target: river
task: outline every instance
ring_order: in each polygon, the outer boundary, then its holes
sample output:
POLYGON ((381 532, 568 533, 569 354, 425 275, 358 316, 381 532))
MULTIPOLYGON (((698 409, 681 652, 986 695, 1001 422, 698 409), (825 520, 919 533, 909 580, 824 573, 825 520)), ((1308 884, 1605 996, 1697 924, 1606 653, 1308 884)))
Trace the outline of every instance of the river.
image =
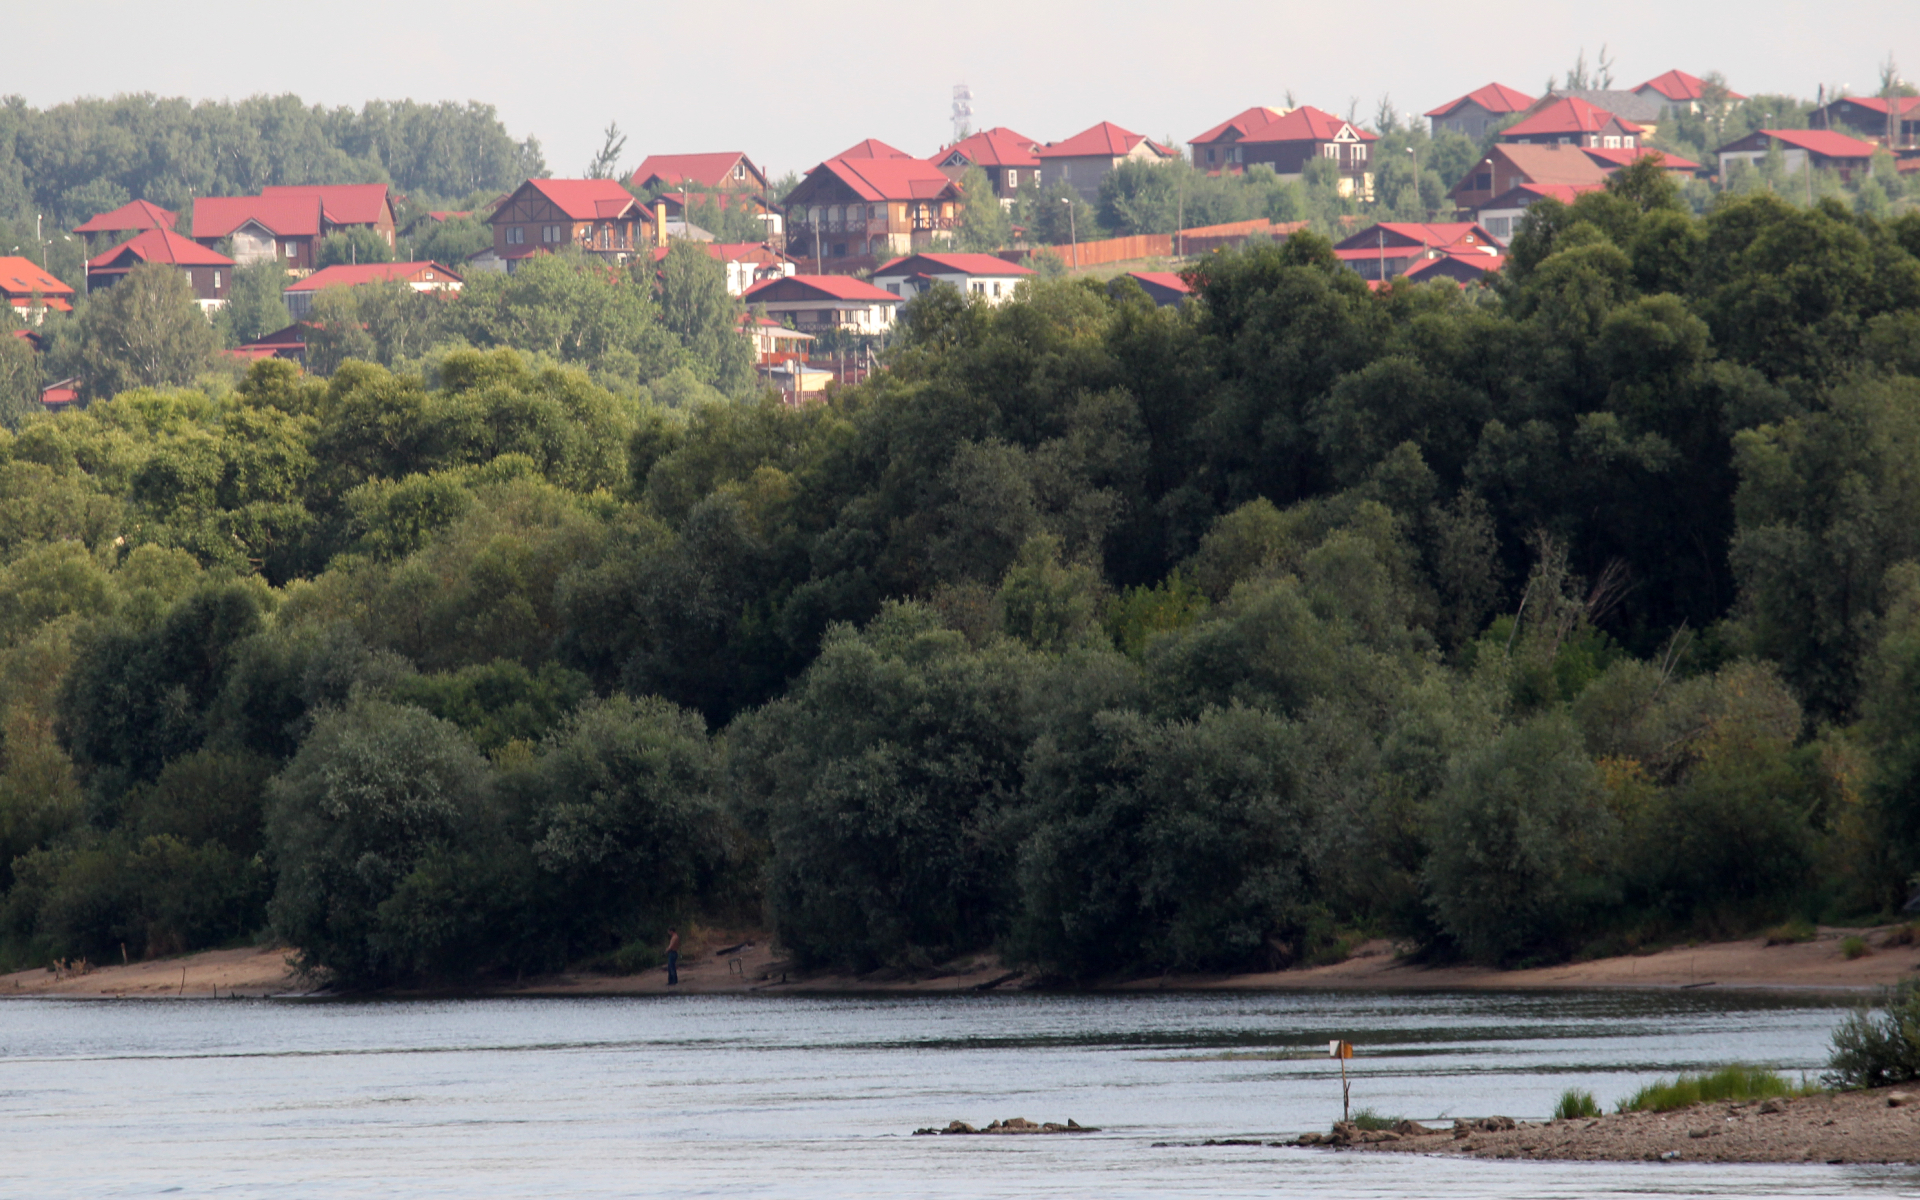
POLYGON ((1589 1088, 1605 1105, 1659 1075, 1740 1061, 1817 1074, 1841 1008, 1814 1000, 1680 993, 1561 994, 1210 994, 820 998, 755 996, 387 1001, 8 1001, 0 1004, 0 1195, 26 1197, 682 1197, 1475 1197, 1920 1195, 1920 1168, 1491 1162, 1347 1154, 1267 1146, 1199 1146, 1208 1138, 1276 1139, 1327 1126, 1341 1105, 1338 1067, 1323 1056, 1329 1038, 1351 1039, 1354 1106, 1428 1121, 1491 1114, 1543 1118, 1564 1087, 1589 1088), (915 1127, 1016 1116, 1100 1126, 1102 1132, 1071 1137, 912 1137, 915 1127))

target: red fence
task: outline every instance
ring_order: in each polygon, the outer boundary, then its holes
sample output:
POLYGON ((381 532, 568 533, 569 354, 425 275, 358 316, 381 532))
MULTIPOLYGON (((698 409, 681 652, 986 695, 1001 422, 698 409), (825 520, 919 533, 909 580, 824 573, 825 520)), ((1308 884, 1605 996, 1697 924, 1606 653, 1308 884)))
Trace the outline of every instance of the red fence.
POLYGON ((1219 248, 1242 245, 1251 236, 1266 236, 1281 241, 1304 226, 1306 222, 1278 223, 1258 219, 1182 230, 1178 235, 1141 235, 1084 242, 1074 245, 1043 246, 999 252, 1008 261, 1023 262, 1032 256, 1043 253, 1052 254, 1070 268, 1081 268, 1154 257, 1189 256, 1206 253, 1219 248))

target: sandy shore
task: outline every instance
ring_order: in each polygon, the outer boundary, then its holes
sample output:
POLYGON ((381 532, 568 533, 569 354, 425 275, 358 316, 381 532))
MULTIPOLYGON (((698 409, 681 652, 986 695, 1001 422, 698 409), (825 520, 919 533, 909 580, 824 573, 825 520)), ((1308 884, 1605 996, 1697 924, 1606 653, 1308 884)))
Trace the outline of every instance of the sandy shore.
POLYGON ((1639 1113, 1515 1125, 1508 1129, 1487 1129, 1504 1121, 1463 1122, 1422 1135, 1376 1134, 1380 1141, 1356 1142, 1341 1149, 1368 1152, 1414 1153, 1477 1158, 1620 1161, 1884 1163, 1920 1162, 1920 1093, 1869 1091, 1765 1102, 1712 1103, 1664 1114, 1639 1113), (1898 1107, 1889 1106, 1890 1095, 1904 1096, 1907 1102, 1898 1107))
MULTIPOLYGON (((1920 970, 1920 945, 1892 943, 1897 926, 1871 929, 1822 929, 1815 941, 1773 946, 1758 938, 1529 970, 1504 971, 1472 967, 1424 967, 1406 962, 1384 941, 1369 943, 1343 963, 1301 970, 1233 975, 1168 975, 1115 984, 1111 990, 1580 990, 1603 989, 1798 991, 1870 994, 1920 970), (1849 961, 1839 947, 1846 935, 1863 935, 1873 952, 1849 961)), ((764 931, 716 932, 689 946, 681 958, 679 986, 668 988, 663 968, 625 976, 579 971, 465 988, 463 994, 564 996, 687 993, 953 993, 1030 988, 1035 982, 989 954, 972 956, 923 973, 883 972, 867 975, 799 972, 772 948, 764 931)), ((38 969, 0 976, 0 996, 141 997, 277 996, 314 994, 316 987, 293 973, 287 948, 209 951, 171 959, 57 972, 38 969)))

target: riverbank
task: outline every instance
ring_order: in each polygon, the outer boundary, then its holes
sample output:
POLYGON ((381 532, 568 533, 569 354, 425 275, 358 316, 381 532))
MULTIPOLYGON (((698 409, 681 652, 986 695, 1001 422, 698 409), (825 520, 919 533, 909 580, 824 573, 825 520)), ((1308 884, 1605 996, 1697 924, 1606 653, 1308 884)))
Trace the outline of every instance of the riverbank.
MULTIPOLYGON (((1523 991, 1616 989, 1817 992, 1870 995, 1920 970, 1920 945, 1898 943, 1899 926, 1862 929, 1822 928, 1811 941, 1771 946, 1757 938, 1525 970, 1502 970, 1465 966, 1426 967, 1404 960, 1387 941, 1368 942, 1342 963, 1289 971, 1224 975, 1175 974, 1132 980, 1105 989, 1118 991, 1195 990, 1523 991), (1849 960, 1841 945, 1846 936, 1861 936, 1871 952, 1849 960)), ((938 994, 1024 989, 1036 986, 1032 977, 1009 969, 993 954, 972 955, 927 972, 802 973, 775 951, 764 931, 716 932, 690 944, 680 963, 680 984, 669 988, 663 967, 629 975, 576 971, 462 988, 463 994, 548 996, 773 992, 828 994, 859 992, 938 994)), ((287 948, 215 950, 155 961, 58 971, 39 970, 0 975, 0 995, 129 998, 305 995, 317 990, 293 972, 287 948)))
POLYGON ((1896 1089, 1833 1094, 1764 1101, 1708 1103, 1669 1113, 1633 1113, 1519 1124, 1498 1120, 1464 1122, 1423 1134, 1379 1134, 1380 1140, 1355 1142, 1340 1149, 1364 1152, 1411 1153, 1457 1157, 1582 1161, 1663 1161, 1741 1163, 1914 1163, 1920 1158, 1920 1097, 1896 1089), (1907 1098, 1898 1108, 1889 1104, 1895 1096, 1907 1098))

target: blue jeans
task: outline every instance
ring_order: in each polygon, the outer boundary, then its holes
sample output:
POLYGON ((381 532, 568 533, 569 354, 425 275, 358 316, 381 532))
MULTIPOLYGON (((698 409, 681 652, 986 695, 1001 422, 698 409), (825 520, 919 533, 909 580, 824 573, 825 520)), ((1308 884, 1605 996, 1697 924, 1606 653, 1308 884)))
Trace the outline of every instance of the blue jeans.
POLYGON ((678 950, 667 951, 667 984, 672 985, 677 985, 678 980, 677 971, 678 950))

